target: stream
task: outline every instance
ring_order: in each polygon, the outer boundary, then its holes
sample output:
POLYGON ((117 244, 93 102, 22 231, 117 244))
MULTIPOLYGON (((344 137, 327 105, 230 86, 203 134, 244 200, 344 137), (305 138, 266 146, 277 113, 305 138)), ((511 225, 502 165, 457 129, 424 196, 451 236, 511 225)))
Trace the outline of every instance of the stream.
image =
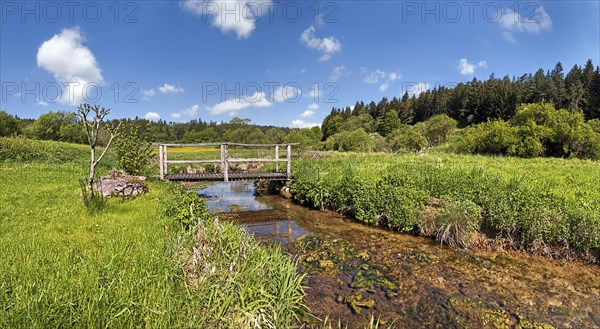
POLYGON ((303 317, 305 327, 319 327, 325 318, 335 325, 339 321, 349 328, 364 328, 374 318, 385 328, 600 328, 600 265, 580 262, 551 260, 514 251, 496 251, 479 249, 455 250, 441 246, 433 240, 359 224, 332 212, 308 209, 278 196, 256 196, 253 182, 216 183, 197 192, 205 199, 209 209, 221 219, 234 221, 264 243, 278 243, 297 259, 302 273, 307 273, 304 281, 306 296, 305 300, 310 310, 303 317))

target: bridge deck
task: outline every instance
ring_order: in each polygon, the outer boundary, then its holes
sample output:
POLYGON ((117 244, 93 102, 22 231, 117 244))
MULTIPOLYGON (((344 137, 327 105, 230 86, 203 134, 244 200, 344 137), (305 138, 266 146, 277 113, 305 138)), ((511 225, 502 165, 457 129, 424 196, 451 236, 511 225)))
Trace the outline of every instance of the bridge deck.
MULTIPOLYGON (((228 181, 253 180, 287 180, 288 178, 287 173, 263 173, 241 172, 229 172, 228 175, 228 181)), ((224 173, 206 173, 196 174, 180 173, 178 174, 168 174, 164 175, 165 179, 173 181, 224 181, 224 173)))

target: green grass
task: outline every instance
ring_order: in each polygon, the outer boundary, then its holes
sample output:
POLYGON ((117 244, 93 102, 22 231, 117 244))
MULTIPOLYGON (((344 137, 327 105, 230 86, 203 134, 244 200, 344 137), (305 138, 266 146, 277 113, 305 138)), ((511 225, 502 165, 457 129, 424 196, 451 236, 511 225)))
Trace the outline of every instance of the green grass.
POLYGON ((106 211, 90 217, 79 200, 78 179, 82 171, 80 165, 14 164, 1 167, 0 202, 3 206, 0 212, 0 253, 2 257, 0 264, 0 303, 4 309, 0 316, 0 327, 106 327, 136 327, 142 325, 150 327, 170 327, 180 322, 179 310, 184 307, 184 284, 181 266, 177 254, 176 233, 172 221, 162 215, 159 199, 166 196, 155 184, 150 185, 153 193, 130 201, 112 200, 106 211))
POLYGON ((508 239, 515 248, 531 250, 541 243, 583 251, 600 248, 600 163, 585 160, 546 158, 527 159, 439 154, 430 155, 340 154, 329 158, 302 160, 294 165, 293 196, 302 203, 316 207, 327 207, 342 212, 368 224, 383 225, 401 231, 416 232, 419 215, 429 205, 440 199, 452 200, 456 203, 472 202, 481 208, 483 215, 481 229, 491 229, 500 237, 508 239))
MULTIPOLYGON (((263 326, 272 321, 286 327, 302 308, 302 287, 293 262, 279 250, 260 246, 234 224, 226 223, 213 226, 213 219, 198 198, 202 210, 196 214, 203 225, 186 230, 171 210, 175 207, 189 210, 189 205, 181 203, 182 190, 169 183, 149 181, 149 194, 130 200, 110 199, 102 211, 89 215, 80 199, 79 178, 86 175, 86 148, 78 145, 24 140, 1 139, 2 143, 31 146, 27 149, 11 145, 11 156, 2 158, 0 166, 0 328, 79 327, 149 328, 210 327, 236 327, 240 319, 253 319, 263 326), (200 274, 205 266, 211 270, 209 278, 197 285, 188 282, 189 265, 193 247, 202 234, 212 236, 204 246, 220 252, 204 254, 195 271, 200 274), (229 260, 243 258, 251 261, 241 261, 236 269, 231 270, 229 260), (49 156, 50 151, 70 155, 66 158, 49 156), (219 292, 225 285, 227 294, 207 294, 208 291, 219 292), (29 158, 24 152, 32 152, 38 155, 29 158), (218 306, 222 313, 212 312, 218 306), (212 232, 202 233, 212 227, 212 232), (279 287, 287 287, 284 293, 279 287)), ((110 158, 98 169, 105 174, 112 163, 110 158)))

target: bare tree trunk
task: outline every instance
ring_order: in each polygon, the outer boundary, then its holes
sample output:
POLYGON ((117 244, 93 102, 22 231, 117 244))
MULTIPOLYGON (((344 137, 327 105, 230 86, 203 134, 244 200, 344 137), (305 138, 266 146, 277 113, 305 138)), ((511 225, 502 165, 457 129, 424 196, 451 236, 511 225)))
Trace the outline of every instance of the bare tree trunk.
POLYGON ((91 154, 90 171, 88 181, 88 187, 89 191, 88 191, 90 199, 94 197, 94 185, 93 187, 94 182, 95 170, 96 163, 95 158, 95 149, 91 147, 91 154))

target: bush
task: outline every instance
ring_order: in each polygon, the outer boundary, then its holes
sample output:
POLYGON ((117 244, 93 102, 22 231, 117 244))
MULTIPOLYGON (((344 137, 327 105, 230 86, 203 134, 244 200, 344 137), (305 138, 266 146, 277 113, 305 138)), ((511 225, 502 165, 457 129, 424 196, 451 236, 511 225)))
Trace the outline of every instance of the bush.
POLYGON ((457 125, 457 121, 451 118, 445 114, 441 114, 433 116, 423 123, 422 129, 421 133, 426 137, 429 142, 429 144, 433 146, 446 142, 451 133, 456 129, 457 125))
POLYGON ((16 118, 4 111, 0 111, 0 137, 9 136, 14 136, 20 134, 21 130, 19 122, 16 118))
POLYGON ((368 152, 372 151, 373 147, 373 141, 370 136, 362 127, 356 130, 351 132, 343 131, 333 136, 334 140, 334 149, 340 151, 364 152, 368 152))
POLYGON ((428 143, 427 139, 422 135, 416 127, 407 125, 402 125, 401 127, 390 134, 387 138, 388 145, 391 151, 395 153, 401 151, 417 152, 427 147, 428 143))
POLYGON ((511 155, 515 154, 518 142, 515 129, 506 122, 502 120, 496 120, 489 122, 480 124, 470 128, 466 128, 465 138, 463 139, 462 144, 459 148, 460 150, 471 153, 499 155, 511 155))
POLYGON ((139 175, 147 167, 150 162, 152 150, 152 144, 141 139, 138 126, 134 124, 129 124, 124 127, 122 131, 115 140, 115 148, 117 156, 117 161, 120 167, 127 173, 131 175, 139 175))

